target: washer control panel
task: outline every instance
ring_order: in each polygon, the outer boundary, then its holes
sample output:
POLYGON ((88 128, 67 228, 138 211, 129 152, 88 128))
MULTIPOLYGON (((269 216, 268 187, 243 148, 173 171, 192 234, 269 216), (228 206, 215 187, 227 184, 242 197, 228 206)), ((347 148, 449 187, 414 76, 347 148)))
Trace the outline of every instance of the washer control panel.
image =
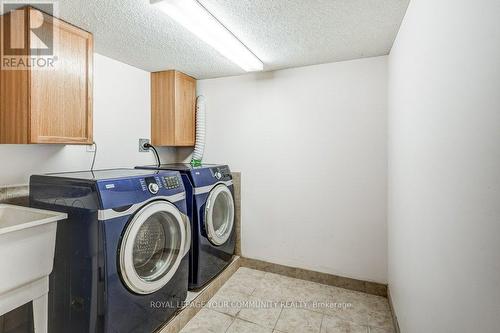
POLYGON ((162 177, 163 184, 166 189, 174 189, 179 188, 180 184, 180 180, 179 180, 178 176, 166 176, 162 177))
POLYGON ((140 184, 143 192, 149 191, 148 192, 154 195, 158 194, 161 189, 163 188, 167 190, 173 190, 177 189, 181 187, 181 182, 180 177, 175 175, 173 176, 167 176, 159 175, 161 176, 149 177, 140 180, 140 184))
POLYGON ((148 177, 143 180, 141 178, 141 186, 143 191, 144 191, 148 190, 151 194, 156 195, 159 191, 161 187, 158 177, 148 177))

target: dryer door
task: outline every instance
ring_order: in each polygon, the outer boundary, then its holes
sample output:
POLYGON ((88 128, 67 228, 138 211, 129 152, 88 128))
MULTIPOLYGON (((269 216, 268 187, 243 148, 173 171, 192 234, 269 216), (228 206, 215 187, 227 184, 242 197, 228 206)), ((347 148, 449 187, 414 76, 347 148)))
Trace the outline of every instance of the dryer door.
POLYGON ((119 258, 121 275, 124 282, 129 289, 139 294, 149 294, 158 290, 167 284, 177 270, 183 257, 188 252, 190 241, 189 222, 173 204, 165 201, 154 201, 138 211, 128 225, 121 241, 119 258))
POLYGON ((223 244, 230 238, 234 224, 234 202, 232 194, 228 187, 223 184, 219 184, 213 188, 208 197, 206 203, 204 220, 205 224, 205 228, 208 237, 211 243, 218 246, 223 244))

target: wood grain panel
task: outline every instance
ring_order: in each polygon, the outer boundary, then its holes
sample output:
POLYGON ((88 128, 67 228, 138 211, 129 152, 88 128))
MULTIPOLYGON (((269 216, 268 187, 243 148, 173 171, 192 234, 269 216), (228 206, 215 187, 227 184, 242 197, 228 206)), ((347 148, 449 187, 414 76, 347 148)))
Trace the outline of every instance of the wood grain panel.
POLYGON ((88 144, 92 143, 92 109, 91 105, 92 91, 91 74, 89 70, 93 56, 92 47, 92 36, 88 33, 57 19, 44 15, 45 22, 50 22, 50 24, 45 24, 42 32, 53 28, 58 32, 54 42, 56 54, 58 58, 53 67, 31 71, 31 143, 75 143, 88 144))
POLYGON ((24 59, 25 61, 29 46, 28 34, 25 28, 27 20, 27 10, 18 10, 13 16, 9 13, 0 17, 0 24, 1 30, 0 34, 1 56, 0 62, 1 66, 0 71, 0 144, 24 144, 29 143, 29 69, 21 67, 16 70, 9 70, 10 67, 4 67, 4 59, 9 62, 11 58, 17 60, 24 59), (18 55, 5 54, 6 50, 10 46, 25 46, 20 50, 18 55))
POLYGON ((180 72, 175 72, 175 81, 176 85, 175 96, 175 105, 176 103, 175 112, 175 142, 177 146, 194 146, 195 142, 195 114, 196 92, 196 81, 191 77, 180 72))
POLYGON ((151 120, 151 141, 153 145, 162 146, 171 146, 175 145, 175 102, 173 98, 175 89, 175 73, 172 71, 167 71, 163 72, 159 72, 151 73, 151 103, 152 107, 151 120))

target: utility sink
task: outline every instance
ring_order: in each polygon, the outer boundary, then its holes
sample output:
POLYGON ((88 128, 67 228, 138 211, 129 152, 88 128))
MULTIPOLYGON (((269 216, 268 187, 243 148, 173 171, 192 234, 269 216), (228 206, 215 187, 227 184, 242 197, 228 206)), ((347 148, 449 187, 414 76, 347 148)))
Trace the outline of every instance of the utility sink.
POLYGON ((1 256, 0 273, 0 316, 26 303, 33 301, 33 309, 35 329, 36 333, 47 332, 47 297, 49 285, 48 277, 52 270, 53 266, 57 221, 67 219, 67 214, 12 205, 0 204, 0 252, 1 256))

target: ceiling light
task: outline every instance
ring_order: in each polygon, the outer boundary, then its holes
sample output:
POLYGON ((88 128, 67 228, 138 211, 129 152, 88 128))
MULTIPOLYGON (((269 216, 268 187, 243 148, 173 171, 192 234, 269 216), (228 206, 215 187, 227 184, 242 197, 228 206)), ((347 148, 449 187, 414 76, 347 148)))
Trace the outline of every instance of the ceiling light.
POLYGON ((196 0, 151 0, 151 3, 157 7, 176 21, 215 49, 224 56, 239 66, 246 71, 259 71, 263 70, 263 63, 242 43, 196 0))

